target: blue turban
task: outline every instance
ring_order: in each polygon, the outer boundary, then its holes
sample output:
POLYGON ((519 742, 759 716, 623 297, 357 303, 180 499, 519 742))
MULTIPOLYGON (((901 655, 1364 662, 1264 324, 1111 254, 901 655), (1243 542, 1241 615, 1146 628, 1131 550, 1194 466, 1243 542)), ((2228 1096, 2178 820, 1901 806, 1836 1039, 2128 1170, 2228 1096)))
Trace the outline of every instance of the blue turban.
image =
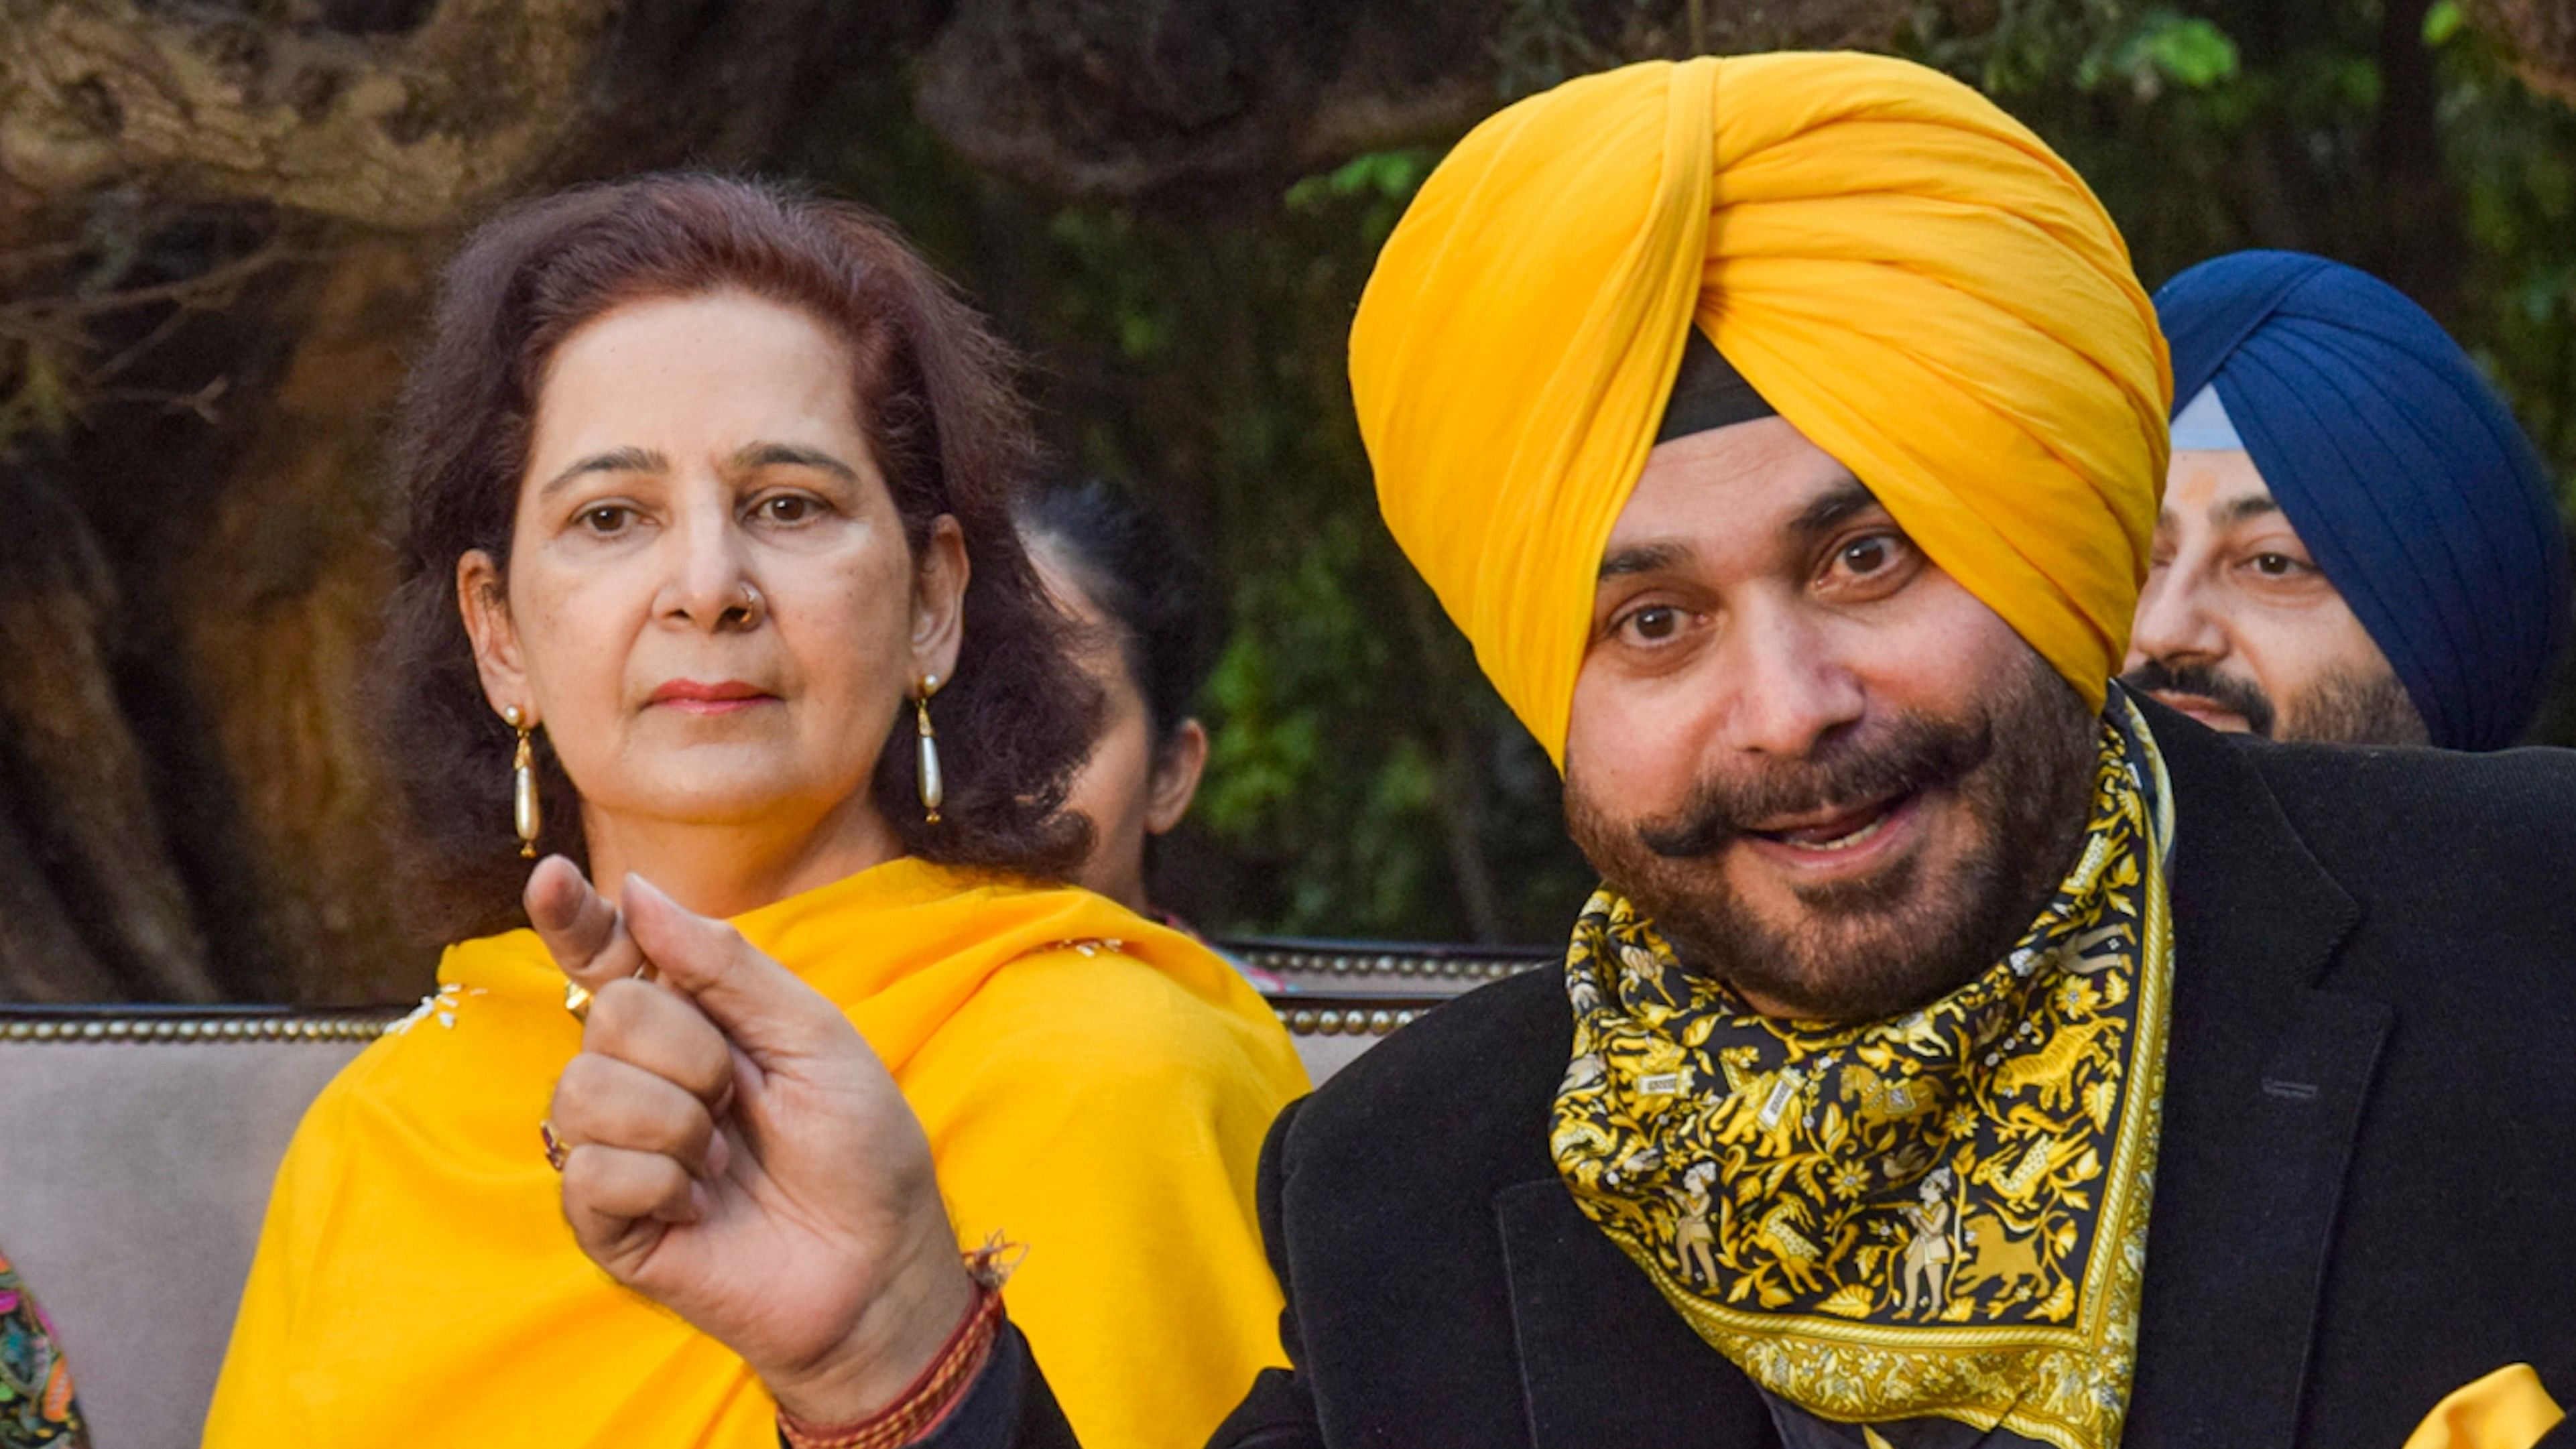
POLYGON ((2537 713, 2566 624, 2569 565, 2549 473, 2534 448, 2470 359, 2428 314, 2392 287, 2358 270, 2311 255, 2251 250, 2207 261, 2172 278, 2153 298, 2172 349, 2177 415, 2210 388, 2288 521, 2391 664, 2439 747, 2483 750, 2509 746, 2537 713))

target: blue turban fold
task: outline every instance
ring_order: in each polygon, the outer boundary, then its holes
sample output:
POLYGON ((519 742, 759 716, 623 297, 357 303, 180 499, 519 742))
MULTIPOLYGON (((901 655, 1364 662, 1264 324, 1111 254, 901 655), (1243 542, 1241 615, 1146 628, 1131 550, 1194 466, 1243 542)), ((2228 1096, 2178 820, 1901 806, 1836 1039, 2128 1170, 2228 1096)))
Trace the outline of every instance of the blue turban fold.
POLYGON ((2537 713, 2566 624, 2569 561, 2546 465, 2470 359, 2430 316, 2391 286, 2352 268, 2307 254, 2251 250, 2211 260, 2175 276, 2153 298, 2172 349, 2177 414, 2210 387, 2288 521, 2391 664, 2440 748, 2493 749, 2510 745, 2537 713))

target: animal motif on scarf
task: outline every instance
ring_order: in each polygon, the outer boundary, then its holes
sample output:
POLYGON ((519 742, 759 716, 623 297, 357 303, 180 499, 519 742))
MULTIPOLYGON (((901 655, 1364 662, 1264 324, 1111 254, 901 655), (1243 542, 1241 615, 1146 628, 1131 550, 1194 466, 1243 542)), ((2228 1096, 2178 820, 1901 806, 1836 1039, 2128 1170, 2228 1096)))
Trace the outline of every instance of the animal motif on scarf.
POLYGON ((1770 1021, 1686 965, 1624 899, 1605 888, 1584 912, 1568 956, 1568 991, 1576 1011, 1573 1063, 1555 1104, 1550 1145, 1586 1216, 1643 1267, 1692 1326, 1770 1392, 1825 1420, 1864 1424, 1937 1415, 2071 1449, 2115 1446, 2128 1395, 2158 1120, 2171 950, 2162 871, 2169 826, 2161 763, 2141 719, 2121 700, 2107 717, 2085 851, 2040 917, 2003 961, 1944 999, 1895 1021, 1838 1026, 1770 1021))

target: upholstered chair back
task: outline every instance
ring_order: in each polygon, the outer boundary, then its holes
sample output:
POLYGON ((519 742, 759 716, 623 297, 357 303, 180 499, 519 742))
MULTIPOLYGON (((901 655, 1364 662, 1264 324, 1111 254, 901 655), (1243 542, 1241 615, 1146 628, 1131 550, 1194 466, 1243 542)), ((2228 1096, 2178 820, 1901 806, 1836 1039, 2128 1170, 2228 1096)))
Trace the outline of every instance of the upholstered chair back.
MULTIPOLYGON (((258 1235, 271 1180, 305 1107, 335 1073, 409 1008, 303 1013, 282 1009, 0 1008, 0 1251, 14 1261, 58 1328, 101 1449, 180 1449, 196 1445, 258 1235)), ((1269 996, 1318 1084, 1422 1011, 1473 986, 1539 963, 1548 953, 1266 940, 1224 943, 1229 954, 1285 984, 1269 996)))

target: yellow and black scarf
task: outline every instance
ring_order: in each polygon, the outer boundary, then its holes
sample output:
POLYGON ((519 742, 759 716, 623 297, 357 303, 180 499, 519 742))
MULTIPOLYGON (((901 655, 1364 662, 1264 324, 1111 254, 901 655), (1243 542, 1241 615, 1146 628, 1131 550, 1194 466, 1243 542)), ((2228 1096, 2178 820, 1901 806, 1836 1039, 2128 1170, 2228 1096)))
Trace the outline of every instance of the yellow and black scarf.
POLYGON ((2162 763, 2143 720, 2116 694, 2107 716, 2088 835, 2079 861, 2017 947, 1978 979, 1905 1018, 1857 1025, 1772 1021, 1679 961, 1651 924, 1605 887, 1578 921, 1567 962, 1575 1057, 1553 1108, 1552 1153, 1581 1209, 1644 1270, 1690 1325, 1769 1394, 1793 1443, 1876 1445, 1957 1441, 1964 1424, 1992 1443, 2110 1449, 2118 1443, 2130 1388, 2160 1107, 2173 950, 2164 875, 2172 809, 2162 763))

